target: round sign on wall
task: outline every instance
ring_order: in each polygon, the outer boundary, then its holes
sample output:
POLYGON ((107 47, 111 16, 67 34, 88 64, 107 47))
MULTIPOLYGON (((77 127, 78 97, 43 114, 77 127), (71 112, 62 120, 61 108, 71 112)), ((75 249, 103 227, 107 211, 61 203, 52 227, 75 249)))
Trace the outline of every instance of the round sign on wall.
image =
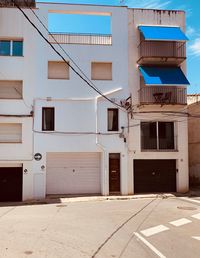
POLYGON ((42 154, 41 153, 37 153, 34 155, 34 159, 37 161, 40 161, 42 158, 42 154))

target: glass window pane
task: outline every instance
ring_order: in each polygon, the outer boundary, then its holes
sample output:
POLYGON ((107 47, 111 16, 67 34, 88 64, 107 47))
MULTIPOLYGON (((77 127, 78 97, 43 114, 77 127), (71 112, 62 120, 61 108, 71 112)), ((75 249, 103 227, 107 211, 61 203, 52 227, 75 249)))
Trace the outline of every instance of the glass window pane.
POLYGON ((42 113, 42 130, 45 131, 54 131, 54 108, 43 108, 42 113))
POLYGON ((13 48, 12 55, 15 56, 23 56, 23 42, 21 41, 13 41, 13 48))
POLYGON ((5 41, 1 40, 0 43, 0 55, 2 55, 9 56, 10 54, 10 41, 5 41))
POLYGON ((158 124, 159 142, 159 149, 174 149, 174 123, 172 122, 159 122, 158 124))
POLYGON ((118 109, 108 109, 108 131, 118 131, 118 109))
POLYGON ((142 149, 157 149, 157 144, 156 127, 156 122, 142 122, 141 125, 141 145, 142 149))

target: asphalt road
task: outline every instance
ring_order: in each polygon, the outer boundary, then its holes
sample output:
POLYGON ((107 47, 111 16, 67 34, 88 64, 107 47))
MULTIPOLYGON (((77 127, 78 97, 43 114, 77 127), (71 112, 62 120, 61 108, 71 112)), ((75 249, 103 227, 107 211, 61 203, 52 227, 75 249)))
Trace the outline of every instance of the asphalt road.
POLYGON ((105 258, 109 257, 113 258, 117 257, 126 258, 172 257, 179 258, 200 258, 200 198, 151 198, 134 200, 94 201, 81 202, 59 203, 39 205, 11 206, 0 207, 0 257, 17 258, 29 257, 32 258, 42 258, 46 257, 51 258, 73 258, 86 257, 90 258, 99 257, 105 258))

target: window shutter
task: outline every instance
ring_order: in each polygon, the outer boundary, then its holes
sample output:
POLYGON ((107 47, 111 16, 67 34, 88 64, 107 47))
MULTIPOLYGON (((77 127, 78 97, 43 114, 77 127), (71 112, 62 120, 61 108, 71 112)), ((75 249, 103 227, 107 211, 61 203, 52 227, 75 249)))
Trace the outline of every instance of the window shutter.
POLYGON ((21 143, 22 141, 22 124, 10 123, 0 123, 0 143, 21 143))

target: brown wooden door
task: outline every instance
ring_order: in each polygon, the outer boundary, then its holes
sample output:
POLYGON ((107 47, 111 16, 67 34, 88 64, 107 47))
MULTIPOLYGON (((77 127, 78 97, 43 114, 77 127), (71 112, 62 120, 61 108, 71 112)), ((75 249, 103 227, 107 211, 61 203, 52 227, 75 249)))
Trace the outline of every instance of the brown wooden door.
POLYGON ((120 192, 120 154, 109 154, 109 191, 112 192, 120 192))

